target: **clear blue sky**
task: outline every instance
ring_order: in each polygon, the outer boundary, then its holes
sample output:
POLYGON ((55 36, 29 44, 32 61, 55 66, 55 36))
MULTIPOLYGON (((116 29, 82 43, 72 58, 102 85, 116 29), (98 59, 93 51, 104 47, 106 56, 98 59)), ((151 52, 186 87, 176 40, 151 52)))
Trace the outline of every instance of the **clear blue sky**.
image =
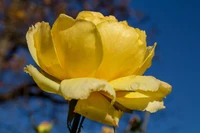
POLYGON ((151 115, 149 124, 148 129, 149 133, 195 133, 199 132, 198 128, 199 124, 200 100, 199 96, 200 92, 200 86, 199 88, 200 78, 199 79, 200 71, 200 54, 199 56, 200 45, 199 41, 200 35, 200 19, 199 15, 200 11, 199 4, 200 6, 200 1, 196 0, 135 0, 132 2, 132 6, 137 9, 140 9, 150 16, 151 23, 156 24, 160 32, 159 33, 156 38, 159 48, 157 53, 160 57, 159 61, 154 62, 148 73, 153 75, 162 80, 169 82, 173 87, 172 93, 167 97, 166 102, 166 110, 158 112, 157 114, 151 115))

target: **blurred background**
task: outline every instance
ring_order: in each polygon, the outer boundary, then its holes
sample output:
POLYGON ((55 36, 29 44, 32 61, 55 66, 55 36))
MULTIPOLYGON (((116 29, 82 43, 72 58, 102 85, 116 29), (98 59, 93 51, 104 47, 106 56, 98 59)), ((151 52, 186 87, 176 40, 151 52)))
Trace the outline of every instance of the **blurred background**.
MULTIPOLYGON (((116 133, 140 132, 141 128, 143 132, 152 133, 198 133, 200 107, 199 106, 199 96, 200 90, 199 86, 200 80, 199 76, 200 74, 199 52, 200 46, 199 42, 200 20, 199 15, 200 11, 199 7, 200 3, 198 0, 164 0, 160 1, 156 0, 66 0, 0 0, 0 133, 34 133, 39 124, 51 128, 51 133, 68 133, 66 122, 68 109, 66 100, 58 96, 49 94, 42 91, 38 88, 29 75, 23 72, 23 67, 28 64, 35 64, 27 49, 25 35, 29 27, 39 21, 44 21, 48 22, 52 25, 55 20, 60 13, 65 13, 75 18, 78 13, 83 10, 87 10, 98 11, 105 15, 114 15, 119 20, 127 20, 130 25, 145 30, 147 34, 148 45, 152 45, 155 41, 158 43, 155 56, 152 67, 144 75, 152 75, 171 84, 173 88, 172 92, 165 100, 166 109, 158 112, 154 114, 150 114, 142 112, 136 112, 123 116, 120 122, 120 127, 116 129, 116 133)), ((82 131, 85 133, 113 133, 113 128, 88 120, 85 120, 82 131)))

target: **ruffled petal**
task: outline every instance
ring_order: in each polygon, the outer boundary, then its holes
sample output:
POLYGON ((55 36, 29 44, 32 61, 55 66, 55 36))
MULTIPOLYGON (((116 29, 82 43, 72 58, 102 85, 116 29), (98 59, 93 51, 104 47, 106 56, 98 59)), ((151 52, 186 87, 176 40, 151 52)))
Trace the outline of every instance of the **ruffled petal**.
POLYGON ((87 99, 93 91, 94 92, 105 92, 110 96, 112 97, 112 103, 114 103, 116 96, 114 95, 116 95, 114 90, 106 81, 98 79, 92 78, 75 78, 73 79, 63 80, 61 83, 60 89, 62 96, 69 100, 72 99, 87 99))
POLYGON ((28 46, 29 52, 30 52, 32 57, 38 66, 40 66, 37 55, 37 51, 35 46, 34 35, 36 31, 35 29, 37 29, 35 27, 37 26, 38 28, 38 25, 42 25, 39 23, 37 23, 34 28, 34 26, 33 26, 29 28, 28 32, 26 34, 26 38, 28 46))
POLYGON ((117 22, 117 19, 113 16, 112 15, 108 16, 103 16, 101 13, 97 12, 83 11, 79 13, 76 19, 82 19, 92 22, 96 25, 97 25, 105 21, 110 21, 117 22))
POLYGON ((101 94, 97 92, 93 92, 88 98, 84 100, 80 100, 78 101, 74 111, 75 112, 82 115, 83 116, 92 120, 96 121, 113 126, 117 126, 118 128, 118 124, 119 120, 123 114, 123 112, 116 110, 105 97, 101 94))
POLYGON ((151 112, 155 112, 160 109, 163 109, 164 107, 162 99, 166 97, 171 91, 171 86, 167 83, 159 80, 151 76, 141 76, 131 75, 133 76, 129 76, 117 79, 110 82, 109 83, 116 91, 116 101, 118 102, 127 108, 133 110, 145 110, 151 112))
POLYGON ((146 49, 146 43, 139 39, 142 38, 135 29, 128 26, 122 22, 121 23, 115 22, 105 22, 98 25, 97 26, 98 29, 100 33, 102 39, 103 49, 103 60, 96 73, 96 77, 99 78, 105 79, 109 81, 115 79, 119 77, 130 75, 135 72, 143 61, 145 55, 146 49))
POLYGON ((152 59, 153 59, 156 46, 156 42, 154 45, 155 46, 151 46, 147 47, 147 49, 145 57, 143 62, 136 72, 133 74, 138 75, 143 75, 146 70, 150 67, 152 63, 152 59))
POLYGON ((39 87, 40 88, 44 91, 51 93, 57 93, 58 95, 59 89, 59 85, 60 87, 59 83, 56 82, 46 77, 42 74, 34 67, 32 65, 28 65, 28 66, 24 68, 24 71, 30 75, 34 80, 39 87))
MULTIPOLYGON (((60 25, 59 18, 58 18, 55 23, 53 27, 52 32, 54 42, 57 54, 60 62, 62 66, 66 70, 69 77, 72 78, 83 77, 87 77, 93 74, 96 70, 101 62, 102 58, 102 48, 101 39, 95 25, 93 23, 83 20, 79 20, 74 23, 71 27, 66 29, 67 30, 60 30, 60 29, 56 27, 56 25, 60 25)), ((68 19, 70 18, 65 18, 68 19)))
POLYGON ((34 25, 36 26, 32 26, 27 33, 26 36, 27 41, 29 50, 33 58, 38 65, 39 66, 47 73, 61 80, 65 78, 66 78, 66 74, 61 67, 58 61, 54 48, 50 31, 50 27, 48 23, 43 22, 39 23, 39 22, 34 25))

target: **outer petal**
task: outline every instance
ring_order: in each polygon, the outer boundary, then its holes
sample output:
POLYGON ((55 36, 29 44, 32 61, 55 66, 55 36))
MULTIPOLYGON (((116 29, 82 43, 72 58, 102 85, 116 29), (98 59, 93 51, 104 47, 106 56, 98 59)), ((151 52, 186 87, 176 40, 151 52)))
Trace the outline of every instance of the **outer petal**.
POLYGON ((114 89, 115 87, 116 93, 116 101, 128 108, 134 110, 146 110, 150 112, 155 112, 160 109, 163 109, 164 107, 162 100, 167 95, 171 92, 171 87, 170 85, 151 76, 139 76, 131 75, 133 76, 129 76, 117 79, 110 82, 109 82, 114 89))
POLYGON ((153 93, 156 97, 156 94, 160 94, 159 98, 160 97, 164 97, 170 93, 171 91, 171 86, 167 83, 159 80, 152 76, 140 76, 132 75, 130 76, 119 78, 115 80, 109 82, 110 85, 117 91, 135 91, 145 93, 153 93))
POLYGON ((146 50, 146 46, 144 42, 139 38, 141 38, 138 33, 135 29, 128 26, 122 22, 123 23, 113 22, 105 22, 98 25, 97 26, 99 31, 101 35, 103 47, 103 60, 100 66, 97 71, 96 76, 97 78, 101 78, 105 79, 109 81, 115 79, 119 77, 126 76, 131 74, 137 70, 139 66, 142 62, 144 58, 146 50))
POLYGON ((118 122, 120 118, 123 114, 123 112, 117 110, 112 106, 111 106, 109 101, 102 95, 100 93, 94 92, 96 93, 91 93, 91 94, 88 98, 84 100, 80 100, 78 101, 76 106, 74 112, 81 114, 81 115, 86 117, 92 120, 97 121, 102 123, 107 124, 114 126, 118 126, 118 122))
POLYGON ((93 91, 94 92, 105 92, 112 97, 112 103, 114 103, 115 99, 116 98, 114 89, 109 85, 106 81, 93 78, 73 78, 75 79, 63 80, 61 83, 60 89, 62 96, 69 100, 72 99, 87 99, 93 91))
POLYGON ((56 82, 46 77, 39 72, 36 68, 31 65, 30 65, 26 67, 25 66, 24 71, 27 73, 31 76, 39 87, 40 88, 45 91, 48 92, 53 93, 57 93, 58 95, 59 87, 60 85, 56 82))
POLYGON ((137 28, 135 28, 136 32, 139 34, 139 38, 142 44, 143 43, 146 47, 146 32, 137 28))
MULTIPOLYGON (((73 25, 65 30, 61 30, 56 26, 63 22, 58 18, 55 23, 53 27, 52 32, 54 43, 59 60, 62 66, 67 72, 69 77, 71 78, 82 77, 86 77, 94 73, 101 62, 102 58, 102 48, 101 39, 95 25, 93 23, 83 20, 76 21, 73 25)), ((69 19, 70 22, 70 18, 65 18, 69 19)))
POLYGON ((74 25, 75 21, 73 18, 64 14, 60 14, 59 16, 54 23, 52 28, 52 32, 57 32, 65 30, 69 28, 74 25))
POLYGON ((165 107, 162 102, 161 98, 154 97, 153 95, 149 96, 141 93, 139 92, 122 92, 118 91, 117 93, 116 91, 116 101, 124 106, 129 109, 134 110, 148 111, 152 113, 158 111, 156 110, 164 109, 165 107))
POLYGON ((76 18, 77 19, 87 19, 89 17, 104 18, 104 16, 99 12, 86 11, 82 11, 81 13, 80 11, 76 18))
POLYGON ((59 42, 60 40, 60 35, 59 37, 60 32, 65 30, 71 27, 75 24, 75 20, 71 17, 64 14, 60 14, 59 16, 54 23, 52 28, 51 35, 52 33, 52 38, 55 50, 57 55, 62 68, 64 68, 66 71, 66 68, 64 66, 62 61, 66 60, 63 58, 66 58, 62 55, 65 53, 61 53, 63 50, 59 43, 61 42, 59 42))
POLYGON ((143 62, 136 72, 133 74, 138 75, 143 75, 146 70, 147 69, 151 66, 153 57, 154 57, 154 52, 156 47, 156 43, 155 42, 154 46, 151 46, 147 47, 147 49, 145 57, 143 62))
POLYGON ((83 11, 79 13, 76 19, 82 19, 93 22, 95 25, 99 24, 105 21, 110 21, 117 22, 117 19, 113 16, 109 15, 111 16, 103 16, 101 13, 97 12, 83 11))
POLYGON ((63 79, 66 78, 66 74, 61 67, 58 61, 53 45, 50 31, 50 27, 48 23, 43 22, 41 23, 36 23, 35 26, 32 26, 27 33, 26 36, 27 41, 29 50, 33 58, 38 65, 47 73, 59 79, 63 79))

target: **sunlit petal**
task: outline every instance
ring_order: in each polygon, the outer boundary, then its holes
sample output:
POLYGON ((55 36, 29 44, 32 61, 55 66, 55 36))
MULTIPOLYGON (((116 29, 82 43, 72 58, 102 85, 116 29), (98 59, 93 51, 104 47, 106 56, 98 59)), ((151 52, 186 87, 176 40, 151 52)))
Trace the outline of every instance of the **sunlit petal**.
POLYGON ((109 81, 115 79, 119 77, 126 76, 131 74, 137 70, 139 66, 142 62, 144 58, 146 50, 146 44, 139 39, 141 38, 134 28, 132 28, 123 23, 113 22, 105 22, 98 25, 97 26, 100 33, 102 39, 103 49, 103 60, 100 66, 97 71, 96 76, 97 78, 101 78, 105 79, 109 81))
POLYGON ((162 98, 155 97, 152 95, 149 96, 139 92, 125 92, 117 91, 116 94, 116 101, 118 102, 127 108, 132 110, 136 110, 145 111, 145 110, 151 112, 156 112, 156 111, 164 108, 164 105, 163 104, 159 104, 157 103, 162 103, 162 98), (156 108, 153 108, 154 107, 156 108))
POLYGON ((168 95, 171 91, 171 86, 167 83, 159 80, 152 76, 140 76, 132 75, 130 76, 119 78, 115 80, 109 82, 110 85, 117 91, 134 91, 146 93, 148 92, 151 93, 153 92, 155 94, 154 92, 162 93, 164 94, 162 95, 168 95))
POLYGON ((60 37, 59 36, 60 32, 65 30, 73 26, 75 22, 75 20, 71 17, 64 14, 60 14, 59 16, 54 23, 52 28, 51 35, 52 33, 52 38, 56 53, 58 57, 60 63, 62 67, 63 68, 64 68, 62 60, 63 61, 64 60, 63 57, 64 59, 62 52, 61 54, 62 50, 62 46, 61 48, 59 42, 60 37))
POLYGON ((74 79, 63 80, 61 83, 61 88, 60 86, 61 92, 61 93, 65 98, 70 100, 71 99, 87 99, 93 91, 94 92, 101 92, 101 91, 105 92, 111 96, 112 98, 112 104, 115 101, 116 95, 114 90, 106 81, 98 79, 92 78, 72 78, 74 79))
POLYGON ((26 67, 25 66, 24 71, 27 73, 31 76, 39 87, 40 88, 45 91, 51 93, 57 93, 58 95, 59 88, 59 84, 56 82, 46 77, 39 72, 36 68, 31 65, 30 65, 26 67))
POLYGON ((97 12, 83 11, 79 13, 76 19, 82 19, 93 22, 96 26, 97 25, 105 21, 110 21, 117 22, 117 19, 113 16, 112 15, 108 16, 103 16, 101 13, 97 12))
POLYGON ((160 109, 163 109, 164 107, 162 100, 171 92, 171 87, 170 85, 151 76, 139 76, 133 75, 131 76, 123 77, 109 82, 114 89, 115 87, 116 93, 116 101, 123 105, 124 106, 129 109, 136 110, 145 110, 150 112, 154 112, 160 109))
POLYGON ((142 90, 147 91, 157 91, 159 89, 160 83, 155 77, 151 76, 144 76, 130 75, 132 76, 128 76, 116 79, 109 82, 116 91, 121 91, 119 90, 125 91, 123 90, 132 91, 142 90))
POLYGON ((140 75, 144 74, 145 71, 151 66, 153 57, 154 57, 154 52, 156 47, 156 43, 155 42, 154 46, 151 46, 147 47, 147 49, 145 57, 143 62, 136 72, 134 74, 140 75))
POLYGON ((145 110, 151 113, 154 113, 159 110, 164 109, 165 109, 164 102, 162 101, 152 101, 154 102, 149 102, 145 110))
POLYGON ((66 74, 61 67, 58 61, 54 48, 50 31, 50 27, 48 23, 42 22, 40 23, 36 23, 35 26, 32 26, 27 33, 26 36, 27 41, 29 50, 33 58, 38 65, 39 66, 47 73, 59 79, 63 79, 66 78, 66 74))
MULTIPOLYGON (((62 66, 67 72, 69 77, 73 78, 80 77, 86 77, 94 73, 101 62, 102 58, 102 48, 101 39, 95 25, 92 23, 84 20, 80 20, 75 22, 74 25, 69 28, 65 30, 61 30, 59 31, 54 25, 53 28, 52 32, 55 46, 60 62, 62 66)), ((60 23, 58 22, 54 22, 58 25, 60 23)))

